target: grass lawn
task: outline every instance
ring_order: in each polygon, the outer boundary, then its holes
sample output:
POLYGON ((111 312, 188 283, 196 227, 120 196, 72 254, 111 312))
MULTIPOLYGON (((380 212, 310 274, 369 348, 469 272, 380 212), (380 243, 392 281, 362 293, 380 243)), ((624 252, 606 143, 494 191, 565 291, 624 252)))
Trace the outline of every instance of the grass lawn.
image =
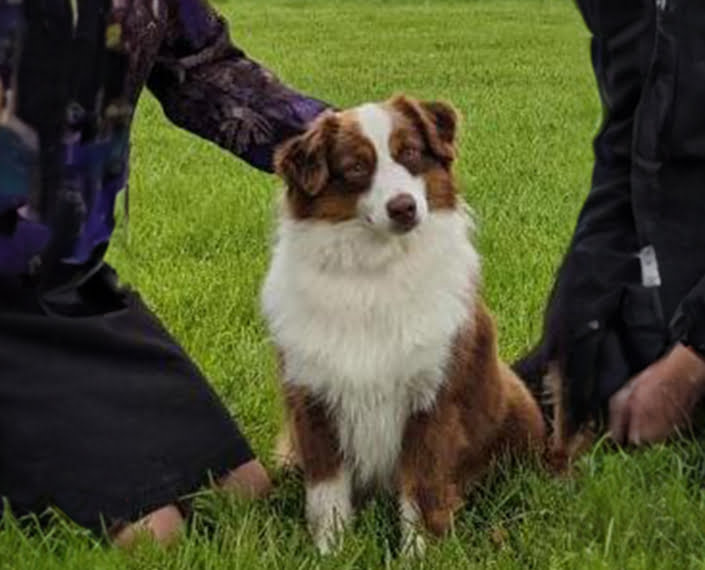
MULTIPOLYGON (((563 0, 235 0, 218 2, 219 9, 230 19, 235 42, 294 86, 343 107, 403 91, 424 98, 443 98, 455 104, 465 117, 458 168, 464 193, 478 215, 478 247, 484 259, 485 297, 498 319, 502 355, 511 361, 537 338, 544 300, 590 180, 592 139, 599 121, 599 106, 589 64, 588 36, 573 3, 563 0)), ((107 548, 85 532, 59 519, 46 532, 23 532, 9 519, 0 526, 0 569, 75 568, 90 569, 331 568, 553 568, 666 569, 705 568, 705 495, 701 487, 705 462, 699 443, 685 443, 627 455, 598 449, 580 462, 579 476, 569 481, 554 480, 528 467, 496 477, 458 518, 455 536, 431 548, 423 563, 400 562, 394 558, 397 536, 391 502, 379 500, 361 513, 340 556, 319 559, 305 531, 301 484, 283 480, 271 500, 248 506, 210 492, 198 497, 196 513, 185 540, 168 552, 145 544, 129 555, 107 548)), ((257 451, 268 462, 280 415, 274 364, 258 309, 258 292, 267 262, 277 181, 255 171, 211 145, 168 125, 156 101, 145 95, 135 124, 130 237, 119 234, 109 255, 126 280, 137 286, 192 354, 241 423, 257 451)))

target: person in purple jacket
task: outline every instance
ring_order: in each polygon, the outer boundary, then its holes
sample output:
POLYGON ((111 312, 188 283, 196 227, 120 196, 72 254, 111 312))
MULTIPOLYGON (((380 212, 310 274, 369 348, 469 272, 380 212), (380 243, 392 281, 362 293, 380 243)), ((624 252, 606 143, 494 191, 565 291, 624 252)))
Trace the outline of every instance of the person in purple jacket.
POLYGON ((129 132, 135 106, 145 84, 159 100, 171 122, 216 143, 260 170, 271 171, 274 148, 303 129, 327 105, 289 89, 230 42, 225 22, 202 0, 0 0, 0 494, 17 516, 58 508, 80 525, 107 533, 118 544, 129 544, 141 528, 163 542, 175 537, 183 523, 182 498, 210 481, 246 497, 266 494, 271 482, 235 422, 199 370, 135 293, 118 286, 115 272, 103 260, 114 226, 113 209, 128 179, 129 132))

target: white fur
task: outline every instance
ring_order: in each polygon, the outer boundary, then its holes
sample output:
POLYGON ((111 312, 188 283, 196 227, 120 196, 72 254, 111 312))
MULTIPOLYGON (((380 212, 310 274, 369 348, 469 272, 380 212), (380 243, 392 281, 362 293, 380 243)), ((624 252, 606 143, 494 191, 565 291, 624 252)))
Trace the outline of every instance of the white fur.
POLYGON ((426 547, 426 543, 420 527, 421 519, 420 512, 417 504, 408 497, 402 496, 400 499, 400 514, 402 538, 402 554, 407 557, 422 557, 425 553, 426 547))
POLYGON ((284 353, 286 365, 286 382, 304 386, 326 401, 338 423, 338 431, 345 459, 361 483, 388 483, 398 460, 404 424, 413 410, 431 407, 444 378, 444 370, 454 336, 471 315, 479 274, 479 259, 468 238, 469 218, 464 210, 432 212, 426 221, 409 234, 398 236, 375 233, 358 220, 338 224, 282 219, 270 269, 263 291, 263 308, 276 344, 284 353))
POLYGON ((378 104, 368 104, 357 109, 356 114, 362 132, 375 148, 377 162, 375 173, 370 189, 358 206, 359 213, 363 219, 379 230, 388 231, 392 230, 392 224, 387 211, 387 203, 399 194, 408 194, 413 197, 416 205, 417 221, 423 222, 428 213, 428 206, 423 178, 412 176, 408 170, 393 159, 389 146, 389 142, 393 127, 391 114, 378 104))
POLYGON ((321 553, 326 554, 339 547, 341 543, 341 536, 345 525, 352 515, 352 506, 351 499, 352 493, 350 477, 346 470, 342 470, 336 477, 323 482, 316 483, 309 486, 306 493, 307 497, 306 513, 310 531, 317 547, 321 553))

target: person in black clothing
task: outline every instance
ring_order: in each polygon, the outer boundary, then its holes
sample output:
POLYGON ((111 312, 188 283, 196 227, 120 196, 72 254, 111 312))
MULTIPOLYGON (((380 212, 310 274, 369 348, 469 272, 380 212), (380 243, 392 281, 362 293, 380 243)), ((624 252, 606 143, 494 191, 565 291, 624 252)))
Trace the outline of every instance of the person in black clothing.
POLYGON ((127 181, 130 125, 137 100, 146 83, 173 122, 212 141, 264 171, 271 171, 274 148, 300 131, 327 105, 289 89, 230 42, 225 22, 202 0, 0 0, 0 495, 18 516, 56 507, 82 526, 108 533, 117 543, 128 544, 143 527, 164 542, 177 534, 183 520, 180 500, 211 480, 244 496, 262 495, 269 487, 269 478, 234 421, 198 369, 138 297, 117 284, 115 272, 102 261, 114 226, 113 208, 127 181))
POLYGON ((690 426, 694 411, 705 392, 705 132, 705 8, 699 0, 578 0, 578 6, 593 36, 591 46, 592 61, 604 111, 604 122, 594 142, 595 158, 592 185, 547 305, 543 337, 537 346, 514 366, 538 392, 545 388, 546 378, 558 379, 552 390, 558 399, 561 437, 567 439, 584 430, 606 430, 619 443, 642 444, 663 440, 690 426))

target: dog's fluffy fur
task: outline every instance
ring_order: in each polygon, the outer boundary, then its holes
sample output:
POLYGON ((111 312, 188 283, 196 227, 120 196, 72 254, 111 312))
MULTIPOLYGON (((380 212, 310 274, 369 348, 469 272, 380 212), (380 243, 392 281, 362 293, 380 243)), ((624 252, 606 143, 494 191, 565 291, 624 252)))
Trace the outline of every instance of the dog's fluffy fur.
POLYGON ((493 321, 479 297, 480 261, 470 240, 471 220, 457 190, 452 168, 455 156, 456 112, 444 103, 424 103, 399 96, 393 100, 320 117, 308 132, 287 144, 276 156, 277 171, 287 186, 272 262, 263 290, 263 310, 280 357, 282 383, 288 410, 290 447, 305 476, 307 495, 307 517, 315 542, 323 552, 332 548, 343 524, 352 516, 354 491, 381 488, 394 489, 399 496, 405 548, 421 549, 420 525, 437 536, 447 531, 468 487, 482 478, 500 451, 525 452, 543 440, 544 430, 538 407, 518 378, 498 359, 493 321))

